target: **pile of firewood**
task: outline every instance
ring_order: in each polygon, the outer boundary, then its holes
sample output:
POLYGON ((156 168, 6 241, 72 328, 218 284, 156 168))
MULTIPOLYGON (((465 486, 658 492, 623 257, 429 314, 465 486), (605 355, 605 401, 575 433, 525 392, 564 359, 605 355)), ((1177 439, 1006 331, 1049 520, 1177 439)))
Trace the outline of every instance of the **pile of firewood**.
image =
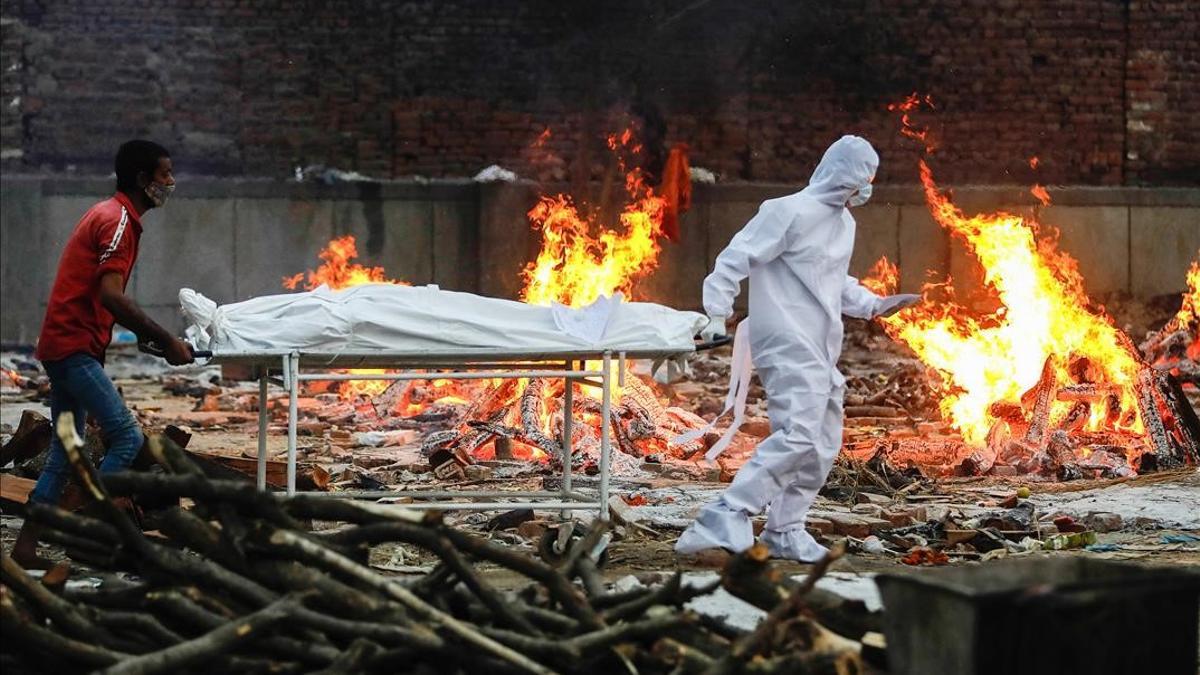
POLYGON ((1068 369, 1075 381, 1058 381, 1058 357, 1051 355, 1046 359, 1039 382, 1016 402, 994 402, 989 411, 997 418, 988 434, 985 447, 977 449, 964 459, 959 471, 965 475, 983 475, 1002 463, 1014 466, 1022 473, 1036 473, 1066 481, 1084 478, 1122 478, 1155 470, 1176 468, 1200 463, 1200 423, 1175 376, 1143 364, 1134 383, 1137 409, 1122 409, 1117 388, 1088 379, 1090 366, 1085 358, 1073 358, 1068 369), (1103 413, 1107 431, 1090 432, 1083 429, 1095 411, 1103 413), (1060 401, 1073 404, 1063 419, 1051 421, 1051 405, 1060 401), (1145 435, 1115 429, 1131 427, 1136 414, 1145 426, 1145 435))
POLYGON ((155 673, 215 668, 222 672, 406 672, 429 673, 517 672, 544 673, 861 673, 860 638, 879 624, 861 603, 843 600, 813 587, 836 553, 819 564, 803 583, 791 582, 772 568, 760 546, 732 559, 719 581, 701 588, 685 584, 678 574, 662 585, 619 592, 606 589, 593 556, 606 525, 592 527, 553 564, 444 525, 437 515, 307 494, 285 499, 241 482, 208 480, 180 449, 166 438, 151 438, 150 449, 165 472, 98 475, 88 458, 67 413, 58 424, 75 473, 91 503, 79 514, 41 505, 29 506, 27 517, 75 560, 86 562, 104 582, 98 587, 67 583, 72 572, 62 563, 39 581, 3 556, 0 608, 4 637, 0 653, 5 672, 100 670, 107 673, 155 673), (720 586, 769 612, 750 633, 684 609, 685 603, 720 586), (433 571, 413 581, 382 575, 365 563, 370 546, 394 541, 427 550, 440 561, 433 571), (495 565, 530 581, 524 590, 503 593, 480 572, 480 564, 495 565), (128 507, 132 496, 157 532, 146 535, 128 507), (308 525, 311 520, 346 522, 346 527, 316 533, 308 525))
POLYGON ((1154 364, 1156 368, 1167 370, 1177 377, 1181 382, 1188 383, 1200 388, 1200 326, 1193 325, 1191 329, 1185 326, 1178 326, 1171 322, 1161 330, 1149 333, 1139 348, 1148 363, 1154 364))
MULTIPOLYGON (((426 455, 432 456, 439 450, 451 451, 465 464, 473 461, 477 451, 495 442, 497 458, 514 442, 539 450, 554 459, 562 457, 565 388, 561 382, 542 379, 531 379, 527 381, 508 380, 484 392, 462 415, 451 429, 429 434, 421 444, 426 455), (550 434, 544 431, 544 416, 549 418, 550 434)), ((662 405, 651 387, 635 375, 629 373, 618 397, 613 399, 609 415, 615 449, 630 457, 640 458, 652 454, 669 455, 679 459, 689 459, 705 450, 718 435, 673 447, 669 442, 677 435, 706 426, 706 421, 690 411, 662 405)), ((583 395, 576 384, 572 403, 572 430, 573 464, 583 471, 588 463, 595 463, 600 446, 599 419, 602 409, 599 399, 583 395)))

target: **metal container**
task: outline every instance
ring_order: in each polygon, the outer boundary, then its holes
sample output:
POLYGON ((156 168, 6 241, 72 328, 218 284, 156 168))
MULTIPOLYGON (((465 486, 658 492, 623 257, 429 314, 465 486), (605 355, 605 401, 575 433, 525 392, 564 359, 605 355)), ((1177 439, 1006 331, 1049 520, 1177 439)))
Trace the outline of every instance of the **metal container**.
POLYGON ((1076 557, 1056 557, 1003 561, 982 565, 942 568, 899 575, 880 575, 876 579, 885 608, 884 621, 890 675, 1058 675, 1073 673, 1125 675, 1132 673, 1197 675, 1198 625, 1200 621, 1200 574, 1177 569, 1157 568, 1076 557))

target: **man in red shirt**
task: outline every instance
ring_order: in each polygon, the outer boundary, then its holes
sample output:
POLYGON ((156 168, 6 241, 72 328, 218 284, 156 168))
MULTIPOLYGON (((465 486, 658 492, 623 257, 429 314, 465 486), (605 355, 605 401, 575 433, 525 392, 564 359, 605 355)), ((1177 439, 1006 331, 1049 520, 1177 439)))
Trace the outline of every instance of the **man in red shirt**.
MULTIPOLYGON (((140 218, 148 209, 164 206, 175 186, 170 155, 164 147, 150 141, 132 140, 119 147, 115 162, 117 193, 92 207, 80 220, 64 248, 35 353, 45 368, 51 384, 50 405, 54 423, 63 411, 73 412, 77 429, 82 436, 88 413, 98 421, 109 447, 99 470, 105 473, 128 469, 144 442, 141 429, 102 366, 115 321, 133 331, 142 342, 153 342, 163 347, 166 360, 174 366, 193 362, 190 346, 151 320, 125 292, 137 256, 142 227, 140 218)), ((30 497, 32 503, 57 504, 71 472, 63 446, 55 434, 45 467, 30 497)), ((37 556, 37 527, 27 520, 13 545, 12 558, 25 567, 45 567, 47 561, 37 556)))

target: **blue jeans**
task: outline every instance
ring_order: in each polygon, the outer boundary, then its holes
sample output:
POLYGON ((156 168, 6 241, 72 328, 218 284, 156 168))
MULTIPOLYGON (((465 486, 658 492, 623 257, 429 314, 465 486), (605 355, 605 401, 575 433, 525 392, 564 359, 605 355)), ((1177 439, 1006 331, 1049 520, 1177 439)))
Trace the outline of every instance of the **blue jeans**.
MULTIPOLYGON (((81 436, 85 436, 85 424, 88 412, 98 421, 109 448, 98 470, 103 473, 119 472, 128 468, 139 452, 144 440, 143 434, 133 414, 125 405, 114 384, 94 357, 84 354, 75 354, 60 360, 43 363, 51 385, 50 402, 52 422, 56 426, 60 413, 73 412, 76 429, 81 436)), ((31 502, 53 505, 57 503, 72 473, 64 447, 54 432, 47 461, 30 497, 31 502)))

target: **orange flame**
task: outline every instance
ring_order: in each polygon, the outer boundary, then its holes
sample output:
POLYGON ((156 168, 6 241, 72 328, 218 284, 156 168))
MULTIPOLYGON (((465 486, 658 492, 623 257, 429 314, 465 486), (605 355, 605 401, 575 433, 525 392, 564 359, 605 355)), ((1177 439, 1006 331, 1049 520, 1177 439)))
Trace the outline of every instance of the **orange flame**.
POLYGON ((1191 265, 1186 275, 1187 287, 1184 293, 1182 305, 1179 311, 1167 325, 1167 331, 1184 330, 1192 330, 1200 332, 1200 256, 1191 265))
POLYGON ((876 294, 881 296, 894 294, 897 290, 899 285, 899 271, 897 266, 889 261, 886 256, 882 256, 871 269, 866 276, 860 280, 861 285, 876 294))
MULTIPOLYGON (((989 410, 994 402, 1016 402, 1037 383, 1047 357, 1058 356, 1059 382, 1074 381, 1067 364, 1072 359, 1087 358, 1092 378, 1118 388, 1122 413, 1137 410, 1133 386, 1140 364, 1103 308, 1092 309, 1074 258, 1056 249, 1052 238, 1037 239, 1038 223, 1002 211, 968 216, 941 193, 924 158, 918 164, 927 204, 936 221, 966 246, 984 271, 984 282, 1000 305, 994 312, 980 316, 950 301, 927 302, 881 320, 889 335, 912 348, 920 359, 942 377, 943 397, 940 403, 941 413, 971 444, 982 444, 996 419, 989 410)), ((892 109, 904 110, 905 134, 933 147, 925 130, 911 129, 909 114, 921 101, 914 96, 892 109)), ((890 272, 894 284, 894 267, 881 260, 881 273, 866 283, 884 285, 890 272)), ((1071 404, 1057 401, 1050 414, 1053 420, 1065 415, 1071 404)), ((1103 411, 1097 410, 1088 423, 1091 430, 1104 423, 1103 411)), ((1131 415, 1133 431, 1141 431, 1140 421, 1131 415)))
POLYGON ((386 278, 383 267, 367 267, 350 261, 357 257, 356 240, 352 234, 331 240, 318 255, 324 262, 315 270, 300 273, 283 279, 283 286, 294 291, 303 281, 305 290, 312 290, 323 284, 334 290, 370 283, 407 284, 386 278))
MULTIPOLYGON (((369 283, 381 283, 407 285, 403 282, 387 279, 383 267, 367 267, 350 261, 357 257, 356 240, 352 234, 331 240, 317 256, 324 262, 316 269, 283 278, 283 286, 294 291, 303 281, 305 290, 312 290, 324 284, 333 290, 337 290, 369 283)), ((385 380, 366 380, 362 381, 342 381, 338 389, 339 398, 351 400, 361 396, 374 397, 384 392, 391 383, 385 380)), ((347 372, 355 374, 382 374, 388 371, 380 369, 353 369, 347 372)))
POLYGON ((916 126, 913 122, 912 117, 913 112, 917 110, 923 105, 932 110, 935 106, 930 95, 922 97, 915 92, 906 97, 902 102, 888 105, 888 111, 899 111, 901 115, 901 133, 922 143, 925 147, 926 154, 932 154, 936 149, 936 144, 928 129, 916 126))
MULTIPOLYGON (((542 231, 542 247, 535 261, 526 267, 522 300, 531 304, 547 305, 555 301, 573 307, 587 305, 603 295, 611 295, 619 291, 631 296, 633 282, 656 268, 660 249, 664 202, 646 183, 639 168, 626 171, 625 187, 630 199, 620 216, 621 230, 608 229, 595 222, 593 215, 582 215, 568 195, 543 196, 528 214, 533 227, 542 231)), ((623 172, 626 166, 620 151, 636 154, 642 149, 629 129, 608 138, 609 147, 617 152, 623 172)))
POLYGON ((1051 203, 1051 199, 1049 194, 1043 186, 1039 184, 1035 184, 1030 190, 1030 193, 1041 202, 1043 206, 1049 206, 1051 203))

